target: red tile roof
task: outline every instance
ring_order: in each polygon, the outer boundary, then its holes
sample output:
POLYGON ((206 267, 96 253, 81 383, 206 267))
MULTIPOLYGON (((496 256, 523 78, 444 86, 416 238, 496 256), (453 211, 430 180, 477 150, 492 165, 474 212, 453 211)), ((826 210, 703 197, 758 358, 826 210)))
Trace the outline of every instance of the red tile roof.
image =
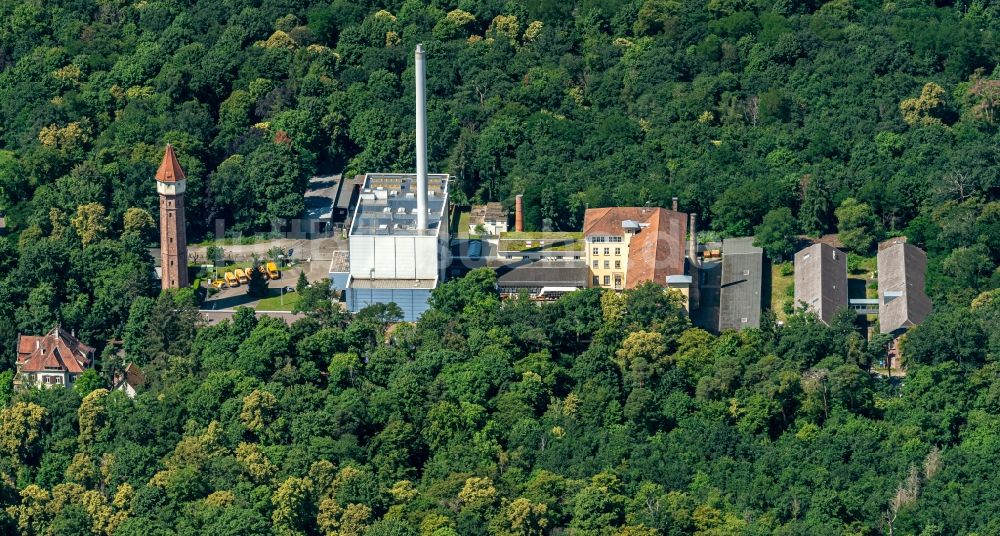
POLYGON ((584 237, 597 236, 621 236, 625 233, 621 223, 630 219, 640 225, 640 231, 631 238, 628 250, 628 265, 625 284, 627 288, 633 288, 647 281, 651 281, 664 286, 668 275, 684 275, 685 261, 685 245, 687 218, 683 213, 661 208, 639 207, 608 207, 586 210, 583 231, 584 237))
POLYGON ((71 334, 57 326, 44 336, 19 336, 17 363, 19 372, 28 372, 59 371, 78 374, 90 367, 94 357, 95 349, 83 343, 71 334))
POLYGON ((185 174, 177 160, 174 150, 171 144, 167 144, 161 164, 156 174, 156 180, 160 182, 177 182, 186 178, 185 174))

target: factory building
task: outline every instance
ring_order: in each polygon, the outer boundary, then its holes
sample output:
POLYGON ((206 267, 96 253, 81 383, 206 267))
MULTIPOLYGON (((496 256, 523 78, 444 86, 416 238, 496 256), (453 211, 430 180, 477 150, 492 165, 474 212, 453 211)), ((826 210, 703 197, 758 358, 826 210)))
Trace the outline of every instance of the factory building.
POLYGON ((349 232, 349 271, 344 297, 350 311, 355 312, 374 304, 394 302, 403 310, 404 320, 415 321, 427 309, 431 292, 445 279, 445 271, 450 261, 448 222, 448 174, 428 175, 426 157, 427 136, 424 79, 425 66, 423 48, 419 44, 415 51, 416 73, 416 174, 369 173, 365 176, 349 232))

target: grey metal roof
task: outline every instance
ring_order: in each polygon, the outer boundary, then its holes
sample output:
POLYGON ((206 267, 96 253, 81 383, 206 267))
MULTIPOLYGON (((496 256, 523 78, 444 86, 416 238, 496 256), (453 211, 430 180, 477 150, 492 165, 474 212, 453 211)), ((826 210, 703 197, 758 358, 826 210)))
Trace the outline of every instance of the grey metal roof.
POLYGON ((589 269, 584 261, 566 260, 553 261, 545 260, 522 260, 509 262, 492 262, 488 264, 497 274, 499 287, 523 287, 527 288, 551 286, 572 287, 586 287, 589 279, 589 269))
POLYGON ((368 174, 359 196, 359 200, 352 225, 351 235, 437 235, 441 226, 447 224, 446 219, 448 175, 442 174, 428 174, 428 205, 427 231, 417 231, 416 226, 416 174, 368 174))
POLYGON ((749 327, 759 327, 761 314, 762 292, 763 252, 761 248, 753 246, 753 237, 729 238, 724 240, 722 251, 722 267, 720 297, 719 330, 734 329, 738 330, 749 327))
POLYGON ((352 277, 348 283, 348 288, 361 289, 432 289, 436 287, 437 279, 387 279, 383 278, 377 279, 364 279, 352 277))
POLYGON ((880 331, 884 333, 892 333, 921 323, 932 311, 932 303, 925 293, 925 278, 927 263, 926 253, 902 239, 892 239, 880 244, 877 257, 880 331))
POLYGON ((823 243, 816 243, 796 253, 794 259, 795 278, 794 289, 794 300, 797 307, 804 304, 818 315, 821 322, 828 325, 838 311, 848 307, 847 259, 847 255, 838 249, 823 243))

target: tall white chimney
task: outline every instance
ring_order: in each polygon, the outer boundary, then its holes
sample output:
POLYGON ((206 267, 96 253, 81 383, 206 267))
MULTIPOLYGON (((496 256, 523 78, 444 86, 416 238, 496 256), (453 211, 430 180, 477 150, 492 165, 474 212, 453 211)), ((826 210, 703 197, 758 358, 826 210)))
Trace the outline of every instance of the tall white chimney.
POLYGON ((427 171, 426 154, 427 148, 426 119, 425 70, 424 52, 421 44, 417 44, 415 51, 416 101, 416 147, 417 199, 417 230, 427 230, 427 192, 428 188, 427 181, 427 171))
POLYGON ((690 233, 688 245, 688 257, 693 266, 700 266, 697 259, 698 245, 696 233, 696 220, 697 218, 695 213, 691 213, 690 216, 689 231, 690 233))

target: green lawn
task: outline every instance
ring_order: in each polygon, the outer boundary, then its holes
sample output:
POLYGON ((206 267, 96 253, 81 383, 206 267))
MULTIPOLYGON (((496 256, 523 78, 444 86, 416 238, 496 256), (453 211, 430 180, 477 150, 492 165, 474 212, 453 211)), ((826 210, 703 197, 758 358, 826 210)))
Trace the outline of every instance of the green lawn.
POLYGON ((458 212, 458 222, 454 234, 460 238, 469 238, 469 223, 471 216, 471 207, 459 207, 456 209, 458 212))
POLYGON ((789 299, 789 293, 794 284, 794 273, 786 276, 781 275, 781 264, 772 264, 772 279, 771 308, 776 314, 779 320, 785 320, 786 316, 783 310, 784 303, 789 299))
POLYGON ((866 257, 851 253, 848 258, 849 266, 849 283, 854 282, 850 295, 851 298, 859 298, 863 297, 872 298, 877 298, 877 288, 867 286, 867 282, 875 280, 877 267, 877 256, 866 257))
POLYGON ((283 299, 276 289, 272 291, 274 295, 261 300, 256 304, 255 309, 265 311, 291 311, 294 306, 301 299, 297 292, 285 293, 283 299))
POLYGON ((520 252, 533 251, 583 251, 582 232, 508 232, 500 236, 499 251, 516 251, 520 252))

